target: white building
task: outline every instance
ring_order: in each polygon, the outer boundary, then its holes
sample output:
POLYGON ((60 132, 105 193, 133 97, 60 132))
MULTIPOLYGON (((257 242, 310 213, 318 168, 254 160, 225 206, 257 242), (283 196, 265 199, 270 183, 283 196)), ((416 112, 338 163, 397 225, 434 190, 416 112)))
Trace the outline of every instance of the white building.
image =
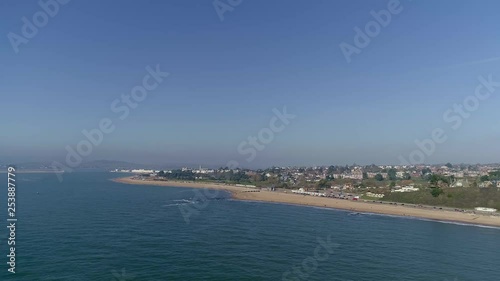
POLYGON ((415 188, 414 186, 406 186, 402 187, 399 187, 401 188, 395 187, 398 188, 390 192, 414 192, 419 190, 419 188, 415 188))
POLYGON ((367 192, 366 195, 367 196, 369 197, 382 198, 386 195, 382 194, 379 194, 370 192, 367 192))
POLYGON ((480 207, 476 207, 475 209, 476 211, 485 212, 491 212, 489 213, 495 212, 498 210, 493 208, 480 207))
POLYGON ((306 191, 305 192, 303 188, 299 188, 298 190, 293 190, 291 191, 292 193, 308 195, 315 196, 319 196, 324 197, 325 195, 324 193, 314 192, 310 192, 306 191))
POLYGON ((157 172, 154 170, 138 169, 134 169, 130 171, 133 173, 149 174, 151 174, 157 172))

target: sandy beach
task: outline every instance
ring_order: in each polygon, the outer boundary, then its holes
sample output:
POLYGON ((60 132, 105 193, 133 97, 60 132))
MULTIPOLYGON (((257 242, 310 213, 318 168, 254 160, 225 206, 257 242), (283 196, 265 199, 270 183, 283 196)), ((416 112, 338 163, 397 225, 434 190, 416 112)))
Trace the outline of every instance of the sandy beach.
POLYGON ((500 216, 494 216, 486 214, 475 214, 444 210, 420 208, 406 206, 385 204, 357 201, 302 195, 289 193, 268 191, 250 192, 252 188, 239 187, 232 185, 209 183, 181 182, 182 181, 156 181, 132 179, 132 177, 116 178, 112 181, 128 184, 141 185, 149 185, 194 188, 205 188, 225 190, 231 193, 234 199, 256 201, 282 203, 321 207, 348 210, 353 212, 372 213, 411 217, 423 218, 433 220, 492 226, 500 227, 500 216))

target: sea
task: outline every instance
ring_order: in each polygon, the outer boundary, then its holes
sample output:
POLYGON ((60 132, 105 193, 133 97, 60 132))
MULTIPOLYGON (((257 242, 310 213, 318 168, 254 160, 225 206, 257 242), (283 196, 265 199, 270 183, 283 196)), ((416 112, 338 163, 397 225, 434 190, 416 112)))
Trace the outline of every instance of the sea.
POLYGON ((371 214, 360 214, 338 210, 281 204, 232 200, 227 192, 199 189, 122 184, 109 180, 125 174, 101 172, 75 172, 64 174, 61 182, 54 174, 16 174, 15 273, 9 272, 10 247, 7 243, 11 233, 7 226, 7 174, 1 174, 0 204, 4 219, 1 226, 0 259, 0 280, 107 280, 190 280, 292 280, 385 281, 389 280, 428 281, 500 280, 500 228, 495 228, 371 214))

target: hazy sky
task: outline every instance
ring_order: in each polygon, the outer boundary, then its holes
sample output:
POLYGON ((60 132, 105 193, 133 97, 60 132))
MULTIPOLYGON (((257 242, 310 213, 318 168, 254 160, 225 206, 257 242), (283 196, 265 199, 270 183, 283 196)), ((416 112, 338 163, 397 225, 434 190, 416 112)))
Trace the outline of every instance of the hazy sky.
MULTIPOLYGON (((5 0, 0 3, 2 43, 0 47, 0 161, 65 161, 67 145, 74 147, 85 138, 81 131, 97 128, 103 118, 111 119, 116 129, 105 137, 84 160, 105 159, 161 163, 223 164, 232 159, 247 167, 282 165, 399 163, 399 154, 406 158, 417 148, 415 141, 431 137, 434 129, 441 128, 448 139, 425 158, 425 162, 500 162, 500 88, 477 106, 462 123, 443 119, 443 114, 472 95, 479 84, 478 77, 492 75, 494 81, 500 81, 500 38, 498 34, 500 1, 401 1, 398 13, 364 46, 347 61, 339 46, 343 42, 355 46, 355 27, 363 28, 375 18, 369 12, 386 9, 390 1, 246 0, 224 13, 221 20, 211 0, 187 1, 72 1, 62 6, 34 36, 18 46, 19 53, 14 52, 9 32, 22 36, 24 16, 31 22, 38 11, 43 11, 37 1, 5 0), (142 83, 148 65, 171 74, 124 118, 111 109, 112 102, 142 83), (295 117, 248 162, 249 154, 240 154, 237 147, 247 152, 253 148, 243 142, 269 126, 275 108, 282 110, 284 105, 295 117)), ((457 118, 457 113, 449 113, 449 118, 457 118)))

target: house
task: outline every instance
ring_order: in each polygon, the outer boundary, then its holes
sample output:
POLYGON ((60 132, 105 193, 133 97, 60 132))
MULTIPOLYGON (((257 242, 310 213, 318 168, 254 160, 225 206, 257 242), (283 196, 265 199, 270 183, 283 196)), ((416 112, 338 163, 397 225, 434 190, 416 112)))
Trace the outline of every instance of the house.
POLYGON ((483 181, 485 182, 481 182, 479 185, 480 188, 486 188, 494 186, 492 185, 494 184, 490 181, 483 181))
POLYGON ((333 176, 335 179, 343 179, 344 177, 345 176, 341 173, 334 173, 333 176))

